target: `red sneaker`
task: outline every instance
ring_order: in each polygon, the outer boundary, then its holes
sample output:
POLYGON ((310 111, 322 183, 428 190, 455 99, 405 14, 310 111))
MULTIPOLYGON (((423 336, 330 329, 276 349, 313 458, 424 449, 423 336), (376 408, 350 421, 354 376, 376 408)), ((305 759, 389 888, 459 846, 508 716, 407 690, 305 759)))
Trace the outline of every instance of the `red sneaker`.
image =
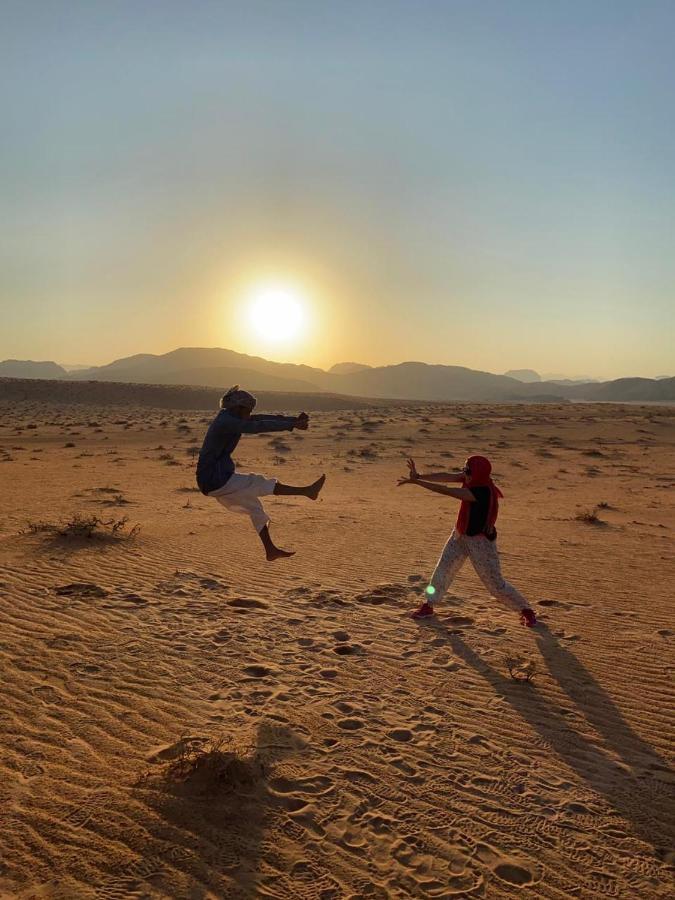
POLYGON ((527 627, 533 627, 537 625, 537 620, 535 612, 530 608, 522 608, 520 616, 521 624, 527 627))
POLYGON ((421 619, 433 616, 435 614, 433 606, 426 602, 424 602, 420 607, 412 612, 412 618, 417 619, 421 619))

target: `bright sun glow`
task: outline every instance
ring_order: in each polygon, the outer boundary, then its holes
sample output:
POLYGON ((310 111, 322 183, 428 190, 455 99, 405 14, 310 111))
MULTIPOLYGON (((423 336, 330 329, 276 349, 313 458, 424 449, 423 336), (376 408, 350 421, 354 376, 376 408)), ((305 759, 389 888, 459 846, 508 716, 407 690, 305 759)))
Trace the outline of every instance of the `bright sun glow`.
POLYGON ((300 291, 292 287, 277 285, 267 285, 258 287, 251 291, 248 303, 248 316, 250 324, 257 336, 267 341, 274 342, 288 341, 300 335, 305 323, 304 298, 300 291))

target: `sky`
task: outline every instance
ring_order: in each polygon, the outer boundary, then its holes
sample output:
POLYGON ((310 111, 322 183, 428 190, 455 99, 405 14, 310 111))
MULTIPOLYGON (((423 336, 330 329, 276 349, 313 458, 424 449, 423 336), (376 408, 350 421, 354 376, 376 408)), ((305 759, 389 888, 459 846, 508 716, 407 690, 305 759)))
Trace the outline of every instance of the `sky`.
POLYGON ((165 353, 179 346, 220 346, 273 359, 326 367, 344 360, 380 365, 415 359, 499 372, 514 368, 605 378, 675 374, 675 3, 646 0, 369 0, 117 1, 0 0, 0 357, 98 365, 138 352, 165 353), (288 297, 302 310, 302 326, 276 341, 273 327, 254 328, 247 313, 262 291, 288 297))

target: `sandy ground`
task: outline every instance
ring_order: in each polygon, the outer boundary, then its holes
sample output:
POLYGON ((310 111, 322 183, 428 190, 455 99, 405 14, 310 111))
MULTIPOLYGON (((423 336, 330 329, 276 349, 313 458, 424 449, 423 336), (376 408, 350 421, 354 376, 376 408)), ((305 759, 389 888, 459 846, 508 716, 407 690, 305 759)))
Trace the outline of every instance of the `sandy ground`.
POLYGON ((0 895, 8 897, 344 898, 463 897, 670 897, 674 889, 673 657, 674 409, 631 406, 471 406, 320 413, 307 434, 244 438, 239 449, 240 467, 304 483, 327 471, 328 481, 321 501, 270 498, 274 537, 299 551, 293 560, 267 565, 250 524, 194 491, 194 454, 207 423, 207 413, 0 402, 0 895), (461 572, 435 623, 414 623, 405 612, 417 602, 456 514, 456 502, 394 483, 411 451, 422 468, 453 468, 471 451, 489 454, 505 496, 499 524, 504 573, 536 606, 542 625, 529 631, 487 594, 470 567, 461 572), (68 522, 75 514, 141 525, 135 538, 67 539, 48 531, 20 533, 28 524, 68 522), (511 656, 535 671, 530 684, 511 678, 507 661, 511 656), (224 744, 191 774, 186 764, 204 762, 210 739, 224 744), (597 523, 576 519, 599 505, 597 523))

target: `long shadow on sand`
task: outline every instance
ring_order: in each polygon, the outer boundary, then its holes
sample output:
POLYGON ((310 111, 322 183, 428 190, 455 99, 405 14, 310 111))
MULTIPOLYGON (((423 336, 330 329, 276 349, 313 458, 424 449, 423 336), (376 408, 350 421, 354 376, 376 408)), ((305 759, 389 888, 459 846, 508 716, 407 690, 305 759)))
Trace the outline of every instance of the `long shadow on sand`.
POLYGON ((621 760, 621 766, 601 746, 589 741, 572 727, 561 710, 538 691, 536 685, 517 682, 502 674, 474 651, 457 633, 444 632, 454 653, 483 677, 550 746, 555 753, 623 818, 629 823, 635 835, 653 847, 658 858, 662 859, 672 850, 675 837, 675 807, 672 784, 673 774, 667 762, 648 744, 632 730, 611 698, 592 675, 569 650, 561 646, 547 627, 541 624, 537 628, 536 639, 544 660, 553 676, 587 721, 603 738, 606 748, 621 760))
MULTIPOLYGON (((217 790, 197 797, 182 789, 140 790, 137 795, 158 817, 146 825, 152 845, 158 843, 167 848, 162 854, 181 881, 173 886, 195 900, 217 896, 245 899, 256 896, 262 847, 272 800, 264 776, 255 778, 253 783, 232 791, 217 790), (228 886, 223 896, 224 879, 228 886)), ((263 721, 258 728, 255 746, 248 757, 249 769, 267 771, 272 764, 297 752, 304 746, 304 742, 288 728, 263 721)))

